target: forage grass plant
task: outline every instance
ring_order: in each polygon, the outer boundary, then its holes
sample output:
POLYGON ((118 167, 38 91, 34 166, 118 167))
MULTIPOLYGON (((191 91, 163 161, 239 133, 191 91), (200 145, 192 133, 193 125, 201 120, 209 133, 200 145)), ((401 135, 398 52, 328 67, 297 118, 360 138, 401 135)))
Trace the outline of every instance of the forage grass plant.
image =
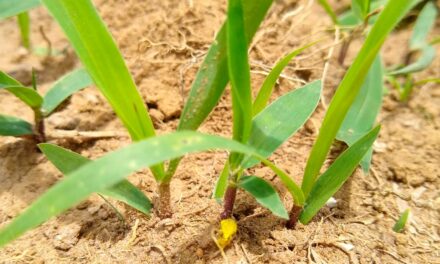
POLYGON ((318 103, 321 86, 320 82, 316 81, 286 94, 266 107, 274 83, 285 63, 301 51, 295 51, 284 58, 276 65, 254 101, 251 96, 247 46, 272 1, 228 0, 228 19, 210 49, 192 88, 190 99, 186 105, 177 132, 156 136, 146 106, 142 101, 119 51, 90 0, 41 0, 44 5, 61 25, 91 78, 108 100, 132 137, 133 143, 93 161, 53 145, 45 143, 38 145, 46 155, 66 176, 35 201, 22 213, 0 230, 0 248, 22 234, 75 205, 95 192, 120 198, 130 203, 135 197, 114 192, 119 189, 126 190, 122 185, 118 187, 129 174, 149 166, 160 186, 167 188, 181 158, 187 154, 211 150, 228 150, 230 155, 216 185, 214 196, 223 200, 224 207, 221 216, 222 234, 215 240, 222 247, 226 246, 233 236, 235 222, 231 217, 237 189, 242 189, 250 193, 262 205, 281 218, 289 219, 288 224, 293 227, 298 219, 306 225, 325 203, 345 182, 371 147, 379 132, 380 126, 372 128, 349 146, 319 178, 321 168, 332 144, 370 69, 386 37, 402 17, 416 4, 419 0, 390 0, 376 21, 355 60, 342 81, 329 106, 316 141, 307 162, 301 187, 285 172, 266 159, 308 119, 318 103), (183 130, 195 130, 215 106, 229 79, 231 84, 233 116, 233 139, 183 130), (260 162, 269 167, 280 179, 293 198, 294 203, 289 214, 275 189, 267 182, 255 175, 247 175, 246 170, 260 162), (172 161, 165 171, 165 161, 172 161))

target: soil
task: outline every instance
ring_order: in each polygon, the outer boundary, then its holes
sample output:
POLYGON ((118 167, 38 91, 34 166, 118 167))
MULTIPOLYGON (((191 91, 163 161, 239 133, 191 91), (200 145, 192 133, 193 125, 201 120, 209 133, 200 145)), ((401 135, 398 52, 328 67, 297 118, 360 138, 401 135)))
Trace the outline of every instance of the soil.
MULTIPOLYGON (((309 225, 298 224, 295 230, 285 229, 283 222, 258 205, 251 197, 239 191, 234 215, 239 222, 239 232, 226 252, 229 263, 440 263, 440 118, 440 91, 438 83, 417 86, 408 104, 399 102, 392 87, 385 97, 379 120, 383 127, 375 144, 372 168, 368 176, 358 170, 336 195, 336 208, 324 207, 309 225), (394 233, 392 228, 400 213, 409 206, 413 214, 404 233, 394 233)), ((210 237, 222 207, 210 198, 213 186, 227 156, 223 151, 186 156, 171 184, 174 216, 163 221, 154 215, 147 217, 120 203, 111 201, 126 217, 123 223, 110 207, 96 195, 32 231, 0 250, 0 263, 224 263, 223 259, 210 237)), ((95 0, 96 4, 122 52, 153 118, 159 134, 171 132, 176 128, 183 104, 200 63, 225 17, 226 1, 178 0, 95 0)), ((256 92, 268 70, 283 54, 314 40, 324 39, 292 62, 278 83, 274 98, 313 80, 321 78, 325 60, 331 48, 335 47, 325 82, 325 97, 327 102, 359 48, 362 41, 356 40, 350 48, 343 67, 336 60, 341 45, 335 45, 333 32, 327 30, 332 22, 314 1, 295 1, 279 0, 274 4, 254 40, 251 51, 252 84, 256 92)), ((56 55, 50 58, 30 53, 20 47, 20 38, 14 18, 0 22, 0 68, 29 85, 32 66, 37 70, 40 89, 44 91, 57 79, 80 64, 61 31, 43 8, 31 12, 33 46, 40 51, 47 50, 47 43, 39 30, 41 26, 56 55)), ((0 225, 2 227, 63 176, 35 147, 34 142, 3 136, 0 141, 0 225)), ((104 138, 68 137, 50 140, 92 159, 131 143, 123 127, 103 97, 94 86, 76 94, 46 122, 49 136, 60 130, 83 131, 106 131, 114 137, 104 138)), ((270 158, 300 183, 307 157, 317 134, 325 109, 323 102, 307 124, 270 158)), ((202 132, 231 136, 231 103, 228 89, 220 103, 201 128, 202 132)), ((384 62, 388 67, 404 61, 411 29, 408 25, 403 25, 389 37, 382 51, 384 62)), ((32 121, 32 112, 10 94, 0 91, 0 112, 32 121)), ((149 172, 145 170, 132 175, 128 178, 151 198, 156 197, 156 185, 149 172)), ((290 207, 291 198, 270 170, 261 166, 252 170, 255 174, 272 181, 279 190, 286 205, 290 207)), ((440 60, 438 56, 429 69, 414 75, 416 80, 440 76, 440 60)), ((340 13, 351 1, 331 1, 340 13)), ((331 154, 328 163, 340 152, 337 148, 331 154)), ((434 35, 440 35, 440 20, 437 24, 434 35)))

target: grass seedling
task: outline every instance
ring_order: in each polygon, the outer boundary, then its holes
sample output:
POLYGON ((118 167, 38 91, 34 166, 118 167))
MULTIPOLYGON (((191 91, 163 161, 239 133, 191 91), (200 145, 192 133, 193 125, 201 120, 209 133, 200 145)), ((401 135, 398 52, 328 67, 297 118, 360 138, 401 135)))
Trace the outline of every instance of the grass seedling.
POLYGON ((84 69, 80 69, 72 72, 63 77, 55 83, 49 91, 43 96, 38 93, 35 75, 33 72, 33 87, 26 87, 10 76, 5 73, 0 71, 0 89, 3 89, 11 93, 32 109, 34 114, 34 126, 26 121, 11 116, 0 115, 0 135, 4 136, 27 137, 32 137, 39 143, 46 141, 46 135, 44 123, 45 118, 51 115, 61 103, 65 101, 72 94, 84 88, 93 84, 92 80, 84 69))
POLYGON ((402 214, 401 214, 399 218, 395 224, 393 228, 393 231, 400 233, 404 231, 406 224, 409 218, 410 210, 408 207, 402 214))
POLYGON ((428 39, 429 32, 431 31, 435 24, 435 20, 438 12, 437 8, 433 2, 429 1, 423 7, 415 23, 412 35, 409 44, 409 51, 402 66, 400 66, 388 72, 388 78, 393 86, 395 87, 399 95, 399 99, 404 102, 408 100, 415 83, 413 79, 412 74, 423 70, 430 66, 434 59, 436 54, 436 51, 433 44, 428 39), (418 56, 418 57, 415 61, 411 63, 413 57, 418 56), (402 85, 399 80, 404 80, 402 85))

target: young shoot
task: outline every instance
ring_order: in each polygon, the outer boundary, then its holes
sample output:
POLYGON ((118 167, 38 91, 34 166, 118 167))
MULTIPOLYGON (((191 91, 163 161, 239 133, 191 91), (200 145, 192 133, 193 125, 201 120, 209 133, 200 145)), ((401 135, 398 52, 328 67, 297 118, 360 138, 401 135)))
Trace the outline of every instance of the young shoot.
POLYGON ((0 135, 4 136, 25 137, 32 137, 38 143, 46 142, 46 134, 44 122, 46 118, 50 116, 55 111, 57 107, 74 93, 94 83, 84 69, 78 69, 66 75, 56 82, 48 92, 43 96, 38 93, 35 74, 33 71, 32 82, 32 87, 26 87, 10 76, 5 73, 0 71, 0 89, 4 89, 14 95, 24 103, 31 108, 34 114, 34 123, 33 125, 24 120, 10 116, 0 115, 0 135))

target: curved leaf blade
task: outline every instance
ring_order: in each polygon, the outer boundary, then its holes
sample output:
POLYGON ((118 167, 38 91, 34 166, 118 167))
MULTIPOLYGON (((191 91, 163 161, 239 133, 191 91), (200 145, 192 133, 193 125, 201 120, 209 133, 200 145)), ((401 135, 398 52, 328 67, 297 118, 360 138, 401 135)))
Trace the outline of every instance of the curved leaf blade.
POLYGON ((19 136, 32 135, 33 133, 32 125, 26 121, 23 120, 15 117, 3 115, 0 115, 0 135, 5 136, 19 136))
MULTIPOLYGON (((212 149, 225 149, 259 157, 266 164, 278 174, 282 173, 286 174, 270 162, 259 156, 257 152, 251 148, 238 142, 232 140, 210 135, 205 135, 195 132, 184 131, 158 136, 134 143, 126 147, 106 155, 75 170, 51 188, 22 213, 0 231, 0 247, 11 241, 28 230, 37 226, 52 217, 59 214, 87 197, 94 192, 99 192, 116 184, 133 172, 152 165, 187 154, 212 149)), ((298 186, 290 179, 291 183, 297 187, 300 193, 292 195, 303 195, 298 186)))
MULTIPOLYGON (((152 207, 151 201, 144 195, 145 194, 127 180, 123 180, 118 183, 106 189, 99 192, 99 194, 104 195, 125 203, 145 214, 149 214, 152 207)), ((52 144, 43 143, 38 145, 40 149, 52 164, 61 172, 65 175, 67 175, 73 172, 82 166, 92 161, 76 153, 52 144)))
MULTIPOLYGON (((247 144, 258 150, 259 154, 265 157, 269 156, 298 130, 309 118, 316 108, 320 99, 321 87, 321 81, 317 80, 304 86, 304 87, 294 90, 280 97, 256 116, 253 119, 251 135, 247 144)), ((243 168, 249 168, 257 164, 259 160, 253 159, 245 159, 242 163, 243 168)))
POLYGON ((303 51, 313 45, 317 42, 313 42, 295 50, 284 57, 274 66, 268 76, 267 76, 260 89, 253 104, 253 114, 254 116, 261 112, 266 106, 269 100, 273 90, 275 84, 281 73, 291 60, 298 55, 303 51))
POLYGON ((74 93, 86 87, 94 84, 90 76, 85 69, 77 69, 67 74, 57 81, 49 91, 45 94, 42 109, 43 114, 46 116, 50 115, 61 103, 74 93))
POLYGON ((229 161, 227 160, 221 173, 217 180, 215 187, 214 186, 213 197, 218 201, 216 202, 220 202, 222 198, 223 198, 227 188, 229 175, 230 170, 229 161))
POLYGON ((18 1, 8 0, 0 0, 0 20, 17 15, 24 12, 28 11, 40 5, 40 0, 22 0, 18 1))
POLYGON ((362 158, 371 147, 375 140, 380 130, 380 126, 377 126, 342 153, 328 169, 319 177, 306 200, 304 208, 300 215, 300 222, 306 225, 313 217, 325 204, 332 195, 334 195, 353 172, 356 168, 362 158))
POLYGON ((275 188, 266 181, 256 176, 242 176, 238 185, 254 197, 259 204, 268 209, 275 215, 284 219, 289 219, 288 213, 283 204, 275 188))
POLYGON ((358 54, 342 80, 330 104, 321 126, 319 135, 313 146, 306 166, 302 184, 303 193, 307 196, 310 192, 328 153, 335 137, 348 111, 356 97, 367 74, 370 67, 378 53, 387 36, 396 25, 411 8, 421 0, 390 0, 383 10, 369 33, 367 38, 358 54))
POLYGON ((421 54, 420 56, 415 62, 408 65, 402 68, 392 71, 387 74, 391 75, 401 75, 408 74, 416 72, 421 71, 429 67, 434 60, 436 55, 436 49, 432 46, 427 45, 420 49, 421 54))
MULTIPOLYGON (((42 2, 59 24, 63 30, 90 75, 97 86, 106 98, 130 134, 133 140, 135 141, 154 136, 155 134, 154 128, 146 107, 138 91, 131 75, 116 44, 90 0, 42 0, 42 2), (84 23, 84 18, 87 18, 87 23, 84 23)), ((156 179, 161 179, 164 175, 163 165, 161 164, 151 168, 156 179)))
POLYGON ((398 232, 402 232, 404 229, 406 225, 407 221, 409 217, 410 211, 410 209, 408 208, 402 213, 398 220, 395 224, 393 228, 393 231, 398 232))

